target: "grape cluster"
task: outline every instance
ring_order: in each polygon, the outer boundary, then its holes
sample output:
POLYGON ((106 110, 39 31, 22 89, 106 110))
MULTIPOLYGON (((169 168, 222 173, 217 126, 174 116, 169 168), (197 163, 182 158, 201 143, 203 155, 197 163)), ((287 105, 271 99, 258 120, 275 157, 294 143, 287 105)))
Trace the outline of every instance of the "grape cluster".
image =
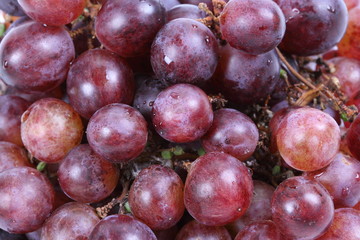
POLYGON ((359 240, 360 211, 360 105, 360 0, 69 0, 0 0, 0 240, 24 239, 29 240, 134 240, 246 239, 295 240, 359 240))

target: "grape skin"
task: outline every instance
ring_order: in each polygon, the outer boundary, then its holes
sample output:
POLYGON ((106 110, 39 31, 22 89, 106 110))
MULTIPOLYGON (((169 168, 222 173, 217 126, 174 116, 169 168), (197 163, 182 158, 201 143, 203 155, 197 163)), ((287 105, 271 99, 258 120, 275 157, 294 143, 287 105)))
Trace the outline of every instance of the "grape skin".
POLYGON ((228 154, 217 152, 211 152, 199 157, 192 165, 187 177, 185 184, 184 196, 185 206, 189 213, 200 223, 211 226, 221 226, 232 222, 243 215, 249 207, 253 194, 253 183, 247 168, 240 161, 228 154))
POLYGON ((65 79, 70 66, 71 61, 75 58, 75 49, 71 38, 68 32, 62 27, 50 27, 31 21, 23 24, 15 28, 8 33, 1 42, 0 47, 0 62, 2 66, 0 69, 0 74, 3 81, 7 84, 18 88, 25 91, 49 91, 60 85, 65 79))
POLYGON ((165 22, 165 10, 158 0, 145 0, 141 1, 125 0, 114 0, 112 1, 106 1, 103 5, 97 16, 95 23, 95 28, 96 34, 100 42, 108 49, 123 57, 133 57, 147 54, 150 50, 151 44, 156 34, 165 22))
POLYGON ((53 187, 47 178, 35 169, 27 167, 19 167, 3 171, 0 175, 0 228, 11 233, 25 233, 33 231, 39 228, 50 214, 54 206, 54 199, 55 197, 53 187))
POLYGON ((358 160, 360 160, 360 150, 359 146, 360 142, 360 114, 351 125, 349 129, 348 130, 346 138, 347 144, 348 147, 352 155, 358 160))
POLYGON ((338 45, 338 51, 341 56, 352 58, 359 60, 360 60, 360 49, 359 45, 360 37, 360 5, 355 8, 351 9, 349 12, 349 18, 348 27, 344 36, 338 45))
POLYGON ((18 0, 1 0, 0 3, 0 9, 4 11, 10 15, 15 16, 24 16, 25 14, 21 7, 20 6, 18 2, 18 0))
POLYGON ((133 100, 135 84, 132 71, 126 62, 115 54, 107 50, 97 49, 92 49, 82 54, 72 65, 68 74, 67 83, 67 92, 69 96, 70 103, 80 115, 88 119, 100 108, 112 103, 121 103, 130 104, 133 100))
POLYGON ((274 222, 272 221, 266 220, 264 221, 260 221, 254 222, 246 226, 242 231, 238 233, 234 240, 247 240, 260 239, 279 240, 281 239, 280 232, 278 228, 274 222))
POLYGON ((27 15, 38 22, 52 26, 58 26, 65 25, 71 22, 80 16, 85 6, 86 0, 44 0, 40 1, 36 0, 18 0, 19 4, 27 15))
POLYGON ((285 17, 278 5, 271 0, 259 0, 255 1, 249 0, 231 0, 225 7, 220 16, 220 29, 223 37, 232 47, 250 54, 257 55, 267 52, 273 49, 278 45, 279 45, 285 34, 285 17))
POLYGON ((216 68, 218 61, 217 50, 218 52, 218 43, 213 33, 203 24, 195 20, 186 18, 178 18, 167 23, 157 34, 151 48, 151 64, 155 74, 160 79, 164 79, 171 83, 187 83, 196 84, 202 86, 213 74, 216 68))
POLYGON ((119 172, 116 166, 98 155, 86 144, 82 144, 72 149, 66 157, 61 161, 58 173, 58 177, 61 188, 68 196, 78 202, 89 203, 97 202, 106 198, 113 192, 118 182, 119 176, 119 172))
POLYGON ((184 225, 180 231, 177 235, 175 240, 188 240, 199 239, 203 240, 208 239, 216 239, 227 240, 231 240, 231 236, 225 228, 221 226, 207 226, 200 223, 195 220, 194 220, 184 225))
POLYGON ((322 53, 330 49, 340 41, 346 30, 348 19, 347 9, 344 1, 334 0, 275 0, 282 10, 286 19, 286 32, 283 40, 279 48, 290 54, 295 54, 301 56, 308 56, 322 53))
POLYGON ((82 239, 87 240, 92 231, 95 226, 100 220, 93 208, 85 204, 78 203, 72 202, 63 205, 54 212, 52 214, 46 221, 42 227, 41 236, 41 240, 75 240, 82 239))
POLYGON ((0 173, 8 169, 19 167, 23 166, 32 167, 27 156, 27 152, 22 148, 17 145, 13 144, 14 143, 0 141, 0 173))
POLYGON ((185 208, 183 200, 183 192, 184 184, 180 178, 172 169, 157 165, 153 165, 141 171, 134 181, 129 192, 129 202, 132 212, 135 217, 143 222, 153 230, 164 230, 172 227, 179 221, 183 214, 185 208))
POLYGON ((199 19, 206 17, 206 15, 204 11, 200 10, 197 6, 190 4, 181 4, 175 6, 169 10, 167 12, 167 22, 171 22, 170 21, 178 18, 182 18, 199 19))
POLYGON ((41 161, 52 163, 60 162, 73 147, 77 146, 81 142, 83 133, 83 125, 79 114, 68 104, 58 99, 52 98, 44 98, 37 101, 30 106, 22 116, 21 122, 21 137, 25 147, 32 155, 41 161))

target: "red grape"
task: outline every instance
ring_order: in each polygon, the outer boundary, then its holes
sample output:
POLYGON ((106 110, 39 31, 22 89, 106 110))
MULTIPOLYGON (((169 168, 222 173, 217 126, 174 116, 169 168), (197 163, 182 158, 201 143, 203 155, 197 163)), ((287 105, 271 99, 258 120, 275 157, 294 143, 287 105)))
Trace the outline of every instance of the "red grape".
POLYGON ((203 240, 210 240, 214 239, 223 240, 231 240, 231 237, 225 227, 219 226, 207 226, 200 223, 194 220, 182 227, 180 231, 177 235, 175 240, 192 240, 196 239, 203 240))
POLYGON ((210 79, 216 68, 218 61, 217 51, 218 49, 218 45, 215 35, 205 25, 195 20, 186 18, 180 18, 169 22, 159 31, 155 38, 151 48, 151 62, 154 72, 159 79, 164 79, 172 83, 189 83, 201 85, 204 85, 206 81, 210 79))
POLYGON ((330 49, 338 43, 344 35, 347 25, 348 18, 347 9, 344 1, 334 0, 275 0, 283 11, 286 19, 286 32, 283 40, 279 47, 287 53, 304 56, 313 55, 325 52, 330 49))
POLYGON ((250 54, 257 55, 267 52, 273 49, 278 45, 279 45, 285 33, 285 17, 278 5, 271 0, 259 0, 255 1, 251 0, 233 0, 226 4, 224 9, 220 16, 220 27, 222 36, 232 47, 243 51, 250 54))
POLYGON ((2 66, 0 69, 0 74, 3 81, 10 86, 14 86, 22 90, 31 91, 49 91, 60 85, 65 79, 71 63, 75 56, 74 46, 71 38, 68 32, 62 27, 50 27, 31 21, 23 24, 15 28, 8 33, 1 42, 0 47, 0 62, 2 66))
POLYGON ((48 179, 38 171, 35 169, 27 167, 20 167, 3 171, 0 175, 0 228, 12 233, 24 233, 33 231, 39 228, 50 214, 53 209, 54 203, 54 191, 52 186, 48 179))
POLYGON ((125 163, 137 157, 144 149, 147 142, 148 133, 147 132, 147 123, 143 116, 135 109, 127 105, 118 103, 110 104, 98 110, 91 118, 87 127, 87 138, 90 145, 95 152, 109 161, 116 163, 125 163))
POLYGON ((0 96, 0 103, 1 101, 0 110, 0 141, 4 141, 11 142, 20 146, 23 146, 23 143, 21 139, 20 129, 21 125, 21 116, 26 110, 30 106, 29 102, 20 97, 8 95, 3 95, 5 96, 0 96))
POLYGON ((281 238, 280 232, 276 224, 272 221, 265 220, 263 221, 254 222, 246 226, 242 231, 238 233, 234 240, 250 240, 261 239, 276 240, 280 240, 281 238))
POLYGON ((211 152, 200 157, 193 163, 186 179, 184 196, 185 202, 185 206, 189 213, 198 221, 203 224, 211 226, 220 226, 232 222, 244 214, 248 208, 253 194, 253 183, 249 172, 243 163, 230 155, 218 152, 211 152))
POLYGON ((42 227, 41 240, 56 240, 54 239, 78 240, 82 239, 87 240, 95 226, 100 220, 93 208, 85 204, 73 202, 72 203, 68 203, 57 209, 46 221, 42 227))
POLYGON ((135 179, 131 187, 129 194, 129 202, 132 212, 135 217, 143 222, 153 230, 162 230, 167 229, 175 225, 180 219, 184 213, 183 190, 184 186, 182 181, 178 175, 172 169, 157 165, 153 165, 148 168, 143 169, 135 179))
POLYGON ((22 148, 12 143, 8 142, 4 142, 0 141, 0 173, 8 169, 19 167, 23 166, 32 167, 27 156, 27 152, 22 148))
POLYGON ((224 152, 233 156, 242 161, 244 161, 253 154, 257 145, 259 137, 259 133, 256 125, 248 116, 234 109, 224 108, 214 112, 214 118, 212 126, 202 138, 202 145, 207 152, 215 151, 224 152))
POLYGON ((118 54, 123 57, 132 57, 142 55, 144 55, 150 51, 151 44, 156 34, 165 22, 165 10, 158 0, 145 0, 141 1, 125 0, 113 0, 111 1, 106 1, 103 5, 97 16, 95 23, 95 28, 96 34, 100 42, 108 49, 118 54))
POLYGON ((338 58, 334 58, 329 61, 331 63, 335 65, 336 71, 334 72, 334 76, 337 77, 340 82, 341 88, 341 90, 345 93, 347 97, 351 98, 356 92, 360 90, 360 61, 358 60, 353 59, 344 57, 336 57, 338 58))
POLYGON ((280 65, 278 57, 274 51, 267 52, 267 53, 255 56, 244 53, 228 45, 220 49, 220 59, 215 75, 214 73, 215 84, 218 89, 220 89, 227 99, 238 105, 244 105, 256 103, 266 99, 273 91, 280 80, 280 65))
POLYGON ((320 169, 329 165, 339 150, 340 142, 340 128, 334 119, 328 114, 313 108, 305 107, 290 111, 283 119, 278 127, 278 131, 274 132, 278 149, 282 157, 289 166, 302 171, 314 171, 320 169))
POLYGON ((360 5, 360 0, 346 0, 344 1, 347 6, 348 10, 349 10, 355 7, 360 5))
POLYGON ((354 209, 348 208, 344 208, 335 210, 334 219, 331 225, 326 232, 326 233, 319 238, 316 238, 316 240, 336 240, 340 239, 353 240, 360 239, 360 233, 359 229, 360 223, 360 211, 354 209))
POLYGON ((76 147, 72 150, 69 153, 62 161, 58 171, 58 175, 60 186, 67 195, 78 202, 87 203, 97 202, 109 196, 113 191, 118 183, 119 175, 119 171, 115 165, 107 161, 98 155, 91 149, 89 145, 85 144, 76 147))
POLYGON ((198 87, 188 84, 176 84, 160 92, 153 105, 153 112, 152 121, 156 130, 160 136, 169 141, 179 143, 190 142, 198 139, 203 136, 210 127, 213 120, 213 113, 211 105, 206 94, 198 87))
POLYGON ((69 72, 67 82, 67 91, 71 104, 80 115, 88 119, 100 108, 108 104, 115 103, 124 103, 129 104, 132 102, 134 93, 134 83, 133 74, 130 68, 125 61, 110 51, 99 49, 92 49, 82 54, 72 65, 69 72))
POLYGON ((348 130, 346 137, 347 145, 352 155, 360 161, 360 147, 359 149, 360 143, 360 114, 351 125, 349 129, 348 130))
POLYGON ((360 60, 360 44, 359 46, 360 38, 360 5, 357 6, 357 7, 350 10, 349 13, 349 20, 348 27, 345 34, 341 41, 338 45, 338 51, 341 56, 343 56, 360 60))
POLYGON ((164 6, 166 10, 168 10, 175 6, 180 4, 181 3, 177 0, 160 0, 161 4, 164 6))
POLYGON ((169 10, 167 12, 167 21, 170 22, 170 21, 178 18, 182 18, 199 19, 204 18, 206 15, 204 11, 200 10, 197 6, 190 4, 181 4, 175 6, 169 10))
POLYGON ((148 226, 141 222, 130 216, 124 215, 112 215, 107 217, 102 220, 96 225, 89 238, 89 240, 108 240, 112 239, 117 240, 143 239, 150 240, 157 240, 155 235, 148 226))
POLYGON ((68 104, 58 99, 52 98, 45 98, 34 102, 22 116, 21 131, 22 140, 27 150, 35 157, 41 161, 52 163, 61 161, 71 149, 79 144, 82 138, 83 131, 83 127, 81 119, 77 112, 68 104))
POLYGON ((282 233, 286 236, 296 239, 313 239, 321 235, 331 223, 334 215, 334 206, 331 197, 325 188, 321 184, 316 181, 307 179, 303 177, 293 177, 284 181, 278 186, 273 195, 272 202, 272 214, 273 220, 282 233))
POLYGON ((79 15, 80 16, 85 6, 86 0, 40 0, 42 1, 34 0, 18 0, 19 4, 23 9, 26 14, 33 19, 44 24, 56 26, 64 25, 69 23, 76 19, 79 15))

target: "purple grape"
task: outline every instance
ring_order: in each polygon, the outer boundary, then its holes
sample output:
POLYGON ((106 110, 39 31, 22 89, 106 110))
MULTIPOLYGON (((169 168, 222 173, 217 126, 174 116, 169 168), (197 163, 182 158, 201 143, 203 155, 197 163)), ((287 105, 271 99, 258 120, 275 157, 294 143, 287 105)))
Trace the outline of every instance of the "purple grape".
POLYGON ((194 141, 203 136, 211 126, 213 119, 213 113, 211 105, 206 94, 198 87, 188 84, 176 84, 162 91, 157 97, 153 105, 153 114, 152 121, 156 130, 160 136, 169 141, 173 142, 182 143, 194 141))
POLYGON ((1 0, 0 3, 0 9, 9 14, 9 15, 18 16, 24 16, 25 14, 18 2, 18 0, 1 0))
POLYGON ((177 0, 160 0, 160 3, 164 6, 166 10, 168 10, 175 6, 180 4, 181 3, 177 0))
POLYGON ((0 175, 0 228, 11 233, 25 233, 33 231, 39 228, 50 214, 54 206, 54 199, 55 197, 53 187, 47 178, 35 169, 27 167, 19 167, 3 171, 0 175))
POLYGON ((33 19, 41 23, 53 26, 57 26, 64 25, 70 23, 74 20, 81 15, 86 4, 86 0, 44 0, 40 1, 34 0, 17 0, 23 9, 26 14, 33 19))
POLYGON ((285 17, 278 5, 271 0, 259 0, 255 1, 251 0, 233 0, 226 4, 224 9, 220 16, 220 27, 223 38, 233 47, 250 54, 257 55, 267 52, 273 49, 278 45, 279 45, 285 33, 285 17))
POLYGON ((23 24, 15 28, 8 33, 1 42, 0 47, 0 62, 2 66, 0 69, 0 74, 4 82, 10 86, 14 86, 22 90, 29 91, 49 91, 60 85, 65 79, 71 63, 75 56, 74 46, 71 38, 68 32, 62 27, 50 27, 31 21, 23 24))
POLYGON ((99 12, 95 24, 96 34, 100 42, 108 49, 118 54, 123 57, 132 57, 147 54, 150 50, 151 44, 156 34, 165 22, 165 10, 158 0, 144 0, 140 1, 126 0, 114 0, 110 1, 106 1, 99 12))
POLYGON ((124 60, 113 53, 109 51, 100 49, 92 49, 82 54, 72 65, 69 72, 67 80, 67 91, 71 104, 80 115, 88 119, 99 109, 107 104, 116 103, 122 103, 129 104, 132 102, 134 94, 134 83, 133 74, 130 68, 124 60))
POLYGON ((95 226, 100 220, 93 208, 85 204, 73 202, 72 203, 68 203, 57 209, 46 221, 42 227, 41 240, 53 240, 55 239, 78 240, 82 239, 87 240, 95 226))
POLYGON ((338 43, 344 35, 347 25, 348 18, 347 9, 344 1, 334 0, 274 0, 279 5, 285 16, 286 20, 286 32, 283 40, 279 47, 287 53, 303 56, 313 55, 325 52, 330 49, 338 43))
POLYGON ((8 169, 25 166, 29 167, 33 167, 32 166, 29 161, 27 154, 27 152, 22 148, 17 145, 13 144, 14 143, 0 141, 0 173, 8 169))
POLYGON ((199 157, 192 165, 186 180, 184 195, 185 206, 189 213, 200 223, 211 226, 220 226, 232 222, 244 214, 248 208, 253 194, 253 183, 249 172, 243 163, 230 155, 218 152, 211 152, 199 157))
POLYGON ((206 81, 210 79, 216 68, 218 61, 217 50, 218 52, 218 43, 213 33, 203 24, 192 19, 180 18, 169 22, 159 31, 155 38, 151 48, 151 62, 154 72, 159 79, 164 79, 172 83, 188 83, 204 85, 206 81))
POLYGON ((112 215, 107 217, 102 220, 96 225, 89 238, 89 240, 111 240, 109 239, 118 240, 142 239, 151 240, 155 240, 157 239, 155 235, 148 226, 141 222, 130 216, 124 215, 112 215))
POLYGON ((360 143, 360 114, 351 125, 349 129, 348 130, 346 137, 347 145, 351 153, 354 157, 360 161, 360 147, 359 149, 360 143))
POLYGON ((4 141, 11 142, 19 146, 23 146, 23 143, 21 139, 20 129, 21 125, 21 116, 26 110, 30 105, 30 103, 22 98, 17 96, 5 95, 0 97, 0 141, 4 141))
POLYGON ((78 202, 89 203, 97 202, 106 198, 113 192, 118 182, 119 176, 119 172, 116 166, 98 155, 86 143, 73 148, 60 164, 58 172, 59 183, 63 191, 71 198, 78 202))
POLYGON ((98 110, 91 118, 87 127, 87 138, 90 145, 95 152, 109 161, 116 163, 125 163, 137 157, 144 149, 147 142, 148 133, 147 132, 147 123, 143 116, 135 109, 127 105, 118 103, 114 103, 106 106, 98 110))
POLYGON ((242 161, 244 161, 252 155, 257 145, 259 137, 259 133, 256 125, 248 116, 234 109, 224 108, 214 112, 214 118, 212 126, 202 138, 202 145, 207 152, 215 151, 224 152, 233 156, 242 161))
POLYGON ((220 58, 218 67, 214 76, 215 82, 215 86, 222 91, 225 96, 225 98, 231 101, 237 105, 244 105, 257 103, 266 99, 268 95, 270 95, 280 80, 280 65, 278 57, 274 51, 267 52, 267 53, 255 56, 244 53, 228 45, 220 49, 220 58))
POLYGON ((129 194, 129 202, 132 212, 135 217, 143 222, 153 230, 165 230, 175 225, 179 221, 183 214, 185 208, 183 200, 183 194, 184 184, 178 175, 172 169, 157 165, 154 165, 142 170, 135 179, 131 187, 129 194))
POLYGON ((169 22, 172 20, 179 18, 188 18, 196 20, 196 19, 200 19, 206 17, 206 15, 204 11, 200 10, 197 6, 190 4, 181 4, 175 6, 169 10, 167 12, 167 21, 169 22))
POLYGON ((200 223, 194 220, 182 227, 180 231, 177 235, 175 240, 191 240, 195 239, 204 240, 208 239, 231 240, 231 237, 225 227, 219 226, 207 226, 200 223))
POLYGON ((273 220, 283 235, 291 238, 309 240, 317 237, 324 233, 324 232, 331 223, 334 215, 334 206, 331 197, 325 188, 319 183, 313 180, 309 180, 303 177, 292 177, 282 182, 275 191, 272 200, 272 212, 273 220))
POLYGON ((264 221, 260 221, 254 222, 246 226, 243 230, 238 233, 234 240, 251 240, 260 239, 277 240, 281 240, 281 235, 279 230, 277 226, 273 221, 265 220, 264 221))

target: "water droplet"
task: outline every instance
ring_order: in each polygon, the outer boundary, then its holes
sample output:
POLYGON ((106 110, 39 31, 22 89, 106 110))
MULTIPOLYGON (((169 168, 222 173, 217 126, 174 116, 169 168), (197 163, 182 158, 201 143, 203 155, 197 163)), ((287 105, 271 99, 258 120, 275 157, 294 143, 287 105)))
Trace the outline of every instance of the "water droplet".
POLYGON ((150 101, 149 104, 150 108, 151 107, 154 105, 154 101, 150 101))
POLYGON ((192 27, 196 29, 197 27, 198 29, 198 26, 193 24, 192 27))
POLYGON ((174 99, 179 99, 180 96, 178 96, 180 95, 174 92, 173 91, 170 95, 170 97, 172 97, 174 99))
POLYGON ((8 67, 8 61, 6 59, 3 64, 3 67, 6 68, 8 67))
POLYGON ((328 11, 332 13, 335 13, 336 12, 335 8, 329 5, 327 8, 328 11))
POLYGON ((243 209, 239 208, 237 210, 238 212, 242 212, 240 211, 243 209))
POLYGON ((355 177, 357 179, 359 179, 360 178, 360 174, 358 172, 355 177))
POLYGON ((164 59, 165 63, 169 65, 172 61, 173 62, 168 56, 165 56, 164 59))
POLYGON ((146 104, 148 102, 144 101, 143 100, 143 104, 146 104))
POLYGON ((225 140, 225 144, 230 144, 231 143, 230 139, 226 138, 225 140))
POLYGON ((205 37, 205 41, 208 45, 210 42, 210 37, 208 36, 205 37))
POLYGON ((289 186, 290 189, 297 189, 297 186, 289 186))
POLYGON ((292 12, 296 14, 299 14, 300 12, 300 10, 296 8, 292 9, 292 12))
POLYGON ((351 190, 347 187, 345 188, 343 188, 342 191, 342 196, 344 196, 344 197, 349 195, 350 191, 351 190))
POLYGON ((274 60, 268 59, 267 62, 268 67, 273 61, 274 60))

